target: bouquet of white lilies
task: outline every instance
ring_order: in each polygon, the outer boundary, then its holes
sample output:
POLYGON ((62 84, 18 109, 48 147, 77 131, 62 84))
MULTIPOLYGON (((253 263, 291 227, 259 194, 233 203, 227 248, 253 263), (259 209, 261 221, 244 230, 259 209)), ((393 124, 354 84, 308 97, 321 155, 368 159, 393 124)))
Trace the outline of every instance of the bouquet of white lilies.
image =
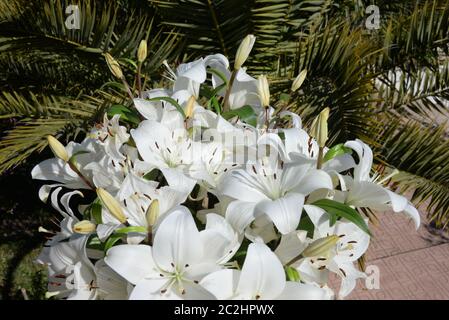
MULTIPOLYGON (((264 75, 255 80, 242 68, 256 39, 250 35, 241 42, 232 69, 226 57, 216 54, 178 66, 175 72, 166 64, 173 86, 140 92, 134 98, 117 61, 107 54, 107 61, 113 74, 121 79, 133 101, 133 105, 110 108, 102 123, 96 124, 81 143, 70 142, 66 147, 51 135, 47 139, 55 157, 38 164, 32 171, 32 178, 53 181, 41 187, 39 195, 43 201, 48 201, 62 215, 57 232, 41 228, 42 232, 53 233, 37 260, 47 266, 49 274, 48 297, 75 299, 327 299, 344 298, 354 289, 357 279, 367 276, 356 264, 368 248, 370 237, 368 211, 391 210, 408 214, 419 227, 419 214, 406 198, 387 189, 384 183, 390 179, 371 175, 373 155, 369 146, 358 139, 327 148, 329 108, 324 109, 314 121, 308 133, 303 129, 300 117, 292 112, 272 108, 268 82, 264 75), (331 288, 329 280, 333 273, 342 279, 339 288, 331 288)), ((304 70, 292 83, 292 92, 300 87, 307 74, 304 70)), ((139 66, 147 56, 144 40, 138 50, 139 66)))

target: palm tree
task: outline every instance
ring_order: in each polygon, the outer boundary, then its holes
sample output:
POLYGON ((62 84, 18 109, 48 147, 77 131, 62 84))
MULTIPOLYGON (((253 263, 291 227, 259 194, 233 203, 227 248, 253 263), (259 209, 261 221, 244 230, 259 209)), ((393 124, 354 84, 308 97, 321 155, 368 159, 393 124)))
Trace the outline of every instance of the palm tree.
POLYGON ((148 39, 150 56, 142 68, 148 76, 158 75, 157 70, 164 59, 172 57, 176 52, 177 35, 165 34, 165 29, 155 27, 156 17, 152 8, 141 8, 125 1, 69 1, 65 0, 7 1, 1 0, 0 5, 0 113, 3 131, 0 146, 0 172, 13 168, 21 163, 35 152, 42 151, 46 144, 43 138, 48 134, 64 135, 67 139, 75 137, 95 121, 105 108, 113 102, 97 92, 111 77, 102 53, 108 52, 116 57, 122 63, 132 68, 134 64, 127 58, 135 56, 140 40, 148 39), (79 5, 80 29, 67 29, 65 25, 67 17, 64 10, 70 5, 79 5))
POLYGON ((449 149, 448 132, 443 123, 437 123, 436 118, 447 117, 449 96, 449 1, 434 0, 420 1, 376 1, 380 14, 380 29, 367 29, 365 23, 369 15, 365 10, 373 1, 361 0, 334 1, 280 0, 216 0, 80 1, 82 29, 66 31, 61 13, 70 1, 38 0, 33 5, 25 1, 16 0, 0 5, 0 116, 5 131, 0 146, 0 172, 13 168, 46 146, 43 136, 50 133, 72 138, 94 121, 113 104, 126 104, 126 95, 120 84, 113 84, 101 53, 109 52, 132 71, 135 52, 139 41, 145 37, 150 43, 150 59, 143 68, 151 79, 148 83, 160 81, 158 68, 164 58, 172 62, 220 52, 232 57, 240 40, 249 33, 256 35, 257 42, 248 67, 254 73, 269 74, 273 95, 280 100, 275 107, 292 109, 302 116, 306 126, 325 107, 331 107, 331 143, 336 144, 349 139, 359 138, 374 146, 376 165, 385 173, 398 169, 400 173, 392 177, 392 187, 410 190, 415 204, 427 203, 430 219, 439 227, 449 226, 449 149), (289 94, 289 87, 293 78, 304 68, 309 74, 299 93, 289 94), (27 21, 31 11, 34 19, 27 21))

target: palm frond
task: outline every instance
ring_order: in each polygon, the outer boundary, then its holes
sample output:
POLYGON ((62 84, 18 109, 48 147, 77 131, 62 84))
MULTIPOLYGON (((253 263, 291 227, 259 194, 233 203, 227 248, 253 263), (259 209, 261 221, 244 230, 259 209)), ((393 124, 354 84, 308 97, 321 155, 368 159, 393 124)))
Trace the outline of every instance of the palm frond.
POLYGON ((278 61, 279 57, 276 46, 283 42, 298 38, 298 31, 305 26, 307 22, 315 19, 317 15, 325 13, 333 1, 327 0, 312 1, 292 0, 257 0, 251 1, 229 0, 158 0, 150 2, 156 7, 158 12, 161 16, 162 24, 174 27, 185 37, 187 45, 187 52, 195 56, 207 53, 222 53, 232 58, 240 41, 248 34, 253 34, 258 38, 249 64, 253 70, 260 71, 271 70, 278 61))
POLYGON ((405 73, 399 69, 391 72, 385 77, 380 77, 378 82, 379 92, 379 96, 383 98, 383 108, 387 111, 392 111, 399 112, 404 115, 410 115, 416 119, 424 122, 437 115, 446 115, 449 109, 449 61, 441 65, 435 71, 425 67, 415 72, 405 73))
POLYGON ((370 103, 372 102, 373 81, 376 76, 370 69, 370 57, 376 49, 363 39, 361 30, 352 30, 346 25, 334 27, 329 27, 322 33, 310 36, 301 40, 295 62, 294 75, 303 69, 308 71, 307 79, 303 85, 301 94, 296 102, 296 106, 291 106, 308 122, 327 106, 331 108, 330 122, 331 126, 332 141, 339 142, 358 137, 372 140, 371 128, 366 124, 375 121, 373 107, 370 103))
POLYGON ((412 201, 417 205, 425 204, 428 212, 430 221, 434 221, 438 227, 447 227, 449 223, 449 164, 447 160, 449 156, 449 141, 445 126, 437 126, 427 127, 416 121, 401 122, 393 121, 386 125, 382 135, 380 148, 376 150, 378 160, 386 166, 397 168, 401 172, 392 178, 393 186, 400 189, 404 192, 412 191, 412 201))
POLYGON ((37 96, 32 93, 25 95, 15 92, 2 92, 0 95, 0 120, 2 120, 3 126, 10 127, 2 133, 0 144, 0 173, 15 167, 24 161, 34 152, 40 152, 47 144, 45 137, 49 135, 63 136, 67 139, 75 139, 77 135, 86 130, 105 108, 109 104, 104 100, 91 97, 80 97, 77 99, 68 98, 63 96, 37 96), (9 125, 4 121, 9 120, 9 125))
POLYGON ((379 57, 379 65, 384 71, 395 67, 399 67, 405 71, 414 70, 418 70, 420 66, 426 66, 430 67, 436 63, 441 53, 442 52, 449 53, 449 1, 427 0, 429 1, 417 1, 413 11, 401 10, 398 15, 395 15, 389 19, 382 31, 384 54, 379 57))

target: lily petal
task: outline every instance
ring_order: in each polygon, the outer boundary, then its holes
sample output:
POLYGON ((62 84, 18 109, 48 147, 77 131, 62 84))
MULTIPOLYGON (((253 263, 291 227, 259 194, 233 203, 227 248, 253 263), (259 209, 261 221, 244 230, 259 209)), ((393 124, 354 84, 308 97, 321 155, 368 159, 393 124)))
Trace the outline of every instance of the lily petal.
POLYGON ((116 272, 132 284, 136 284, 143 279, 157 273, 152 255, 152 247, 145 245, 119 245, 109 249, 104 259, 106 264, 116 272))

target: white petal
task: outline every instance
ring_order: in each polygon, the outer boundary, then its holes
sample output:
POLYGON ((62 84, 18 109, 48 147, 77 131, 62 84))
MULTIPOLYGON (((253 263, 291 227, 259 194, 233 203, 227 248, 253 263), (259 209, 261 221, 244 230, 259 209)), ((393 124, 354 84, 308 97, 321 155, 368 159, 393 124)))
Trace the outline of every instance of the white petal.
POLYGON ((235 199, 244 201, 253 202, 257 202, 267 200, 267 198, 264 194, 242 182, 233 175, 238 173, 242 171, 240 169, 235 171, 234 171, 229 175, 225 177, 219 189, 221 194, 226 195, 235 199))
POLYGON ((148 101, 144 99, 138 98, 137 98, 133 100, 135 106, 139 113, 147 119, 152 120, 159 120, 161 111, 160 106, 157 105, 161 102, 153 101, 148 101))
POLYGON ((319 207, 312 205, 304 205, 304 209, 315 227, 317 227, 323 223, 328 217, 328 215, 325 210, 319 207))
POLYGON ((200 281, 200 285, 213 294, 216 298, 220 300, 231 299, 236 292, 239 279, 240 279, 241 271, 232 269, 225 269, 223 270, 217 271, 210 274, 205 277, 200 281))
POLYGON ((188 209, 184 207, 179 207, 173 212, 168 214, 159 227, 154 238, 153 253, 154 259, 160 268, 167 271, 171 271, 174 269, 173 265, 179 270, 185 268, 185 265, 193 265, 200 262, 203 255, 203 249, 200 235, 192 216, 188 209))
POLYGON ((127 289, 128 285, 127 281, 110 268, 104 261, 103 259, 96 261, 95 268, 96 280, 97 292, 100 298, 106 300, 126 300, 128 297, 128 293, 127 289))
POLYGON ((169 185, 175 189, 176 189, 183 193, 188 194, 192 191, 196 183, 196 180, 192 179, 183 173, 180 169, 174 168, 162 168, 161 170, 169 185))
POLYGON ((285 284, 285 274, 282 264, 276 256, 266 245, 258 243, 253 243, 249 245, 246 258, 242 270, 237 289, 237 293, 249 298, 252 299, 258 298, 267 300, 276 298, 284 290, 285 284))
POLYGON ((121 224, 117 223, 105 223, 97 225, 96 231, 99 238, 102 242, 106 240, 113 232, 114 230, 118 228, 121 224))
POLYGON ((168 290, 163 295, 161 292, 167 285, 170 279, 163 277, 165 278, 160 278, 142 279, 138 282, 132 291, 129 298, 131 300, 178 300, 181 298, 175 294, 174 290, 168 290))
POLYGON ((411 217, 415 224, 416 229, 418 229, 420 224, 420 216, 418 211, 413 205, 409 204, 408 204, 404 210, 403 210, 405 214, 406 214, 410 217, 411 217))
POLYGON ((206 70, 205 66, 204 61, 203 59, 199 59, 197 60, 192 62, 179 65, 177 69, 177 73, 178 77, 184 77, 194 81, 198 83, 203 83, 206 79, 206 70))
POLYGON ((330 298, 327 291, 314 285, 308 284, 300 284, 302 283, 287 281, 285 288, 281 295, 276 298, 282 300, 327 300, 330 298))
POLYGON ((109 249, 104 259, 106 264, 132 284, 137 284, 142 279, 157 273, 152 255, 152 247, 145 245, 119 245, 109 249))
POLYGON ((226 263, 235 253, 238 249, 240 245, 239 237, 228 222, 223 217, 216 214, 211 213, 206 215, 207 221, 205 230, 204 230, 199 233, 204 244, 204 250, 207 259, 211 259, 218 264, 226 263))
POLYGON ((286 234, 296 229, 298 225, 300 220, 305 197, 301 194, 297 193, 290 193, 282 198, 275 200, 267 200, 262 202, 257 205, 257 209, 264 213, 268 215, 273 222, 277 228, 282 234, 286 234))
POLYGON ((280 117, 292 116, 292 124, 293 128, 301 129, 302 125, 302 121, 300 116, 290 111, 283 111, 279 113, 280 117))
POLYGON ((230 203, 227 208, 226 213, 226 219, 232 226, 235 229, 240 233, 243 233, 244 229, 254 220, 254 212, 255 204, 253 203, 241 201, 236 200, 230 203))
POLYGON ((323 170, 317 170, 313 169, 309 170, 300 183, 294 190, 294 191, 302 194, 307 195, 318 189, 326 189, 333 190, 333 185, 331 177, 323 170))
POLYGON ((349 141, 345 143, 345 147, 348 147, 352 149, 357 153, 359 158, 359 162, 354 170, 354 176, 355 180, 360 181, 366 181, 370 180, 370 172, 372 165, 373 155, 372 151, 369 146, 364 143, 359 139, 353 141, 349 141))
POLYGON ((282 236, 281 241, 275 251, 276 254, 279 258, 284 264, 289 262, 294 258, 300 255, 302 251, 306 248, 308 244, 307 239, 307 232, 302 230, 298 230, 282 236))

